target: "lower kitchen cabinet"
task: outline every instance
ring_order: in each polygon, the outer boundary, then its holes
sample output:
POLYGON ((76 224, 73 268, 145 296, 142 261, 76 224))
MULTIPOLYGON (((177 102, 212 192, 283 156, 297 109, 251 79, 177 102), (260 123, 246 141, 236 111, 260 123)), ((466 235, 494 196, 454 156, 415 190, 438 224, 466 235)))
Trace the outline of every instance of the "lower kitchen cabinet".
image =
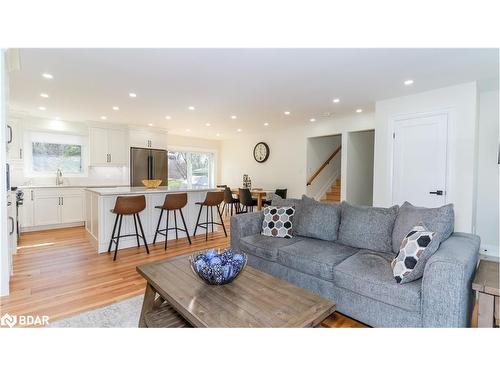
POLYGON ((37 228, 44 229, 51 226, 56 227, 62 224, 68 225, 72 223, 79 224, 84 221, 84 203, 85 197, 82 189, 74 188, 45 188, 41 189, 36 189, 24 190, 25 194, 24 202, 20 213, 21 219, 20 223, 23 230, 36 230, 37 228))

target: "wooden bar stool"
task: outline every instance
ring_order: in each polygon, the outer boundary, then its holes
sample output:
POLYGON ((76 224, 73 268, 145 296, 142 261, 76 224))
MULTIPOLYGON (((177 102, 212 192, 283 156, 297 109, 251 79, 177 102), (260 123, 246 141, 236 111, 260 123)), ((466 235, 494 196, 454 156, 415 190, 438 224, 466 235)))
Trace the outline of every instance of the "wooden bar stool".
POLYGON ((135 236, 137 240, 137 246, 140 247, 139 236, 143 239, 144 244, 146 248, 147 254, 149 254, 149 250, 140 218, 139 213, 145 209, 146 205, 145 195, 141 195, 139 196, 118 196, 116 200, 115 205, 111 212, 117 215, 116 217, 111 238, 108 249, 108 253, 110 253, 113 242, 116 243, 113 261, 116 260, 119 242, 119 238, 126 237, 135 236), (135 234, 121 235, 122 220, 124 215, 133 215, 135 230, 135 234), (118 222, 119 221, 117 236, 115 238, 115 233, 118 222), (138 221, 141 234, 140 236, 138 232, 137 223, 138 221))
POLYGON ((222 215, 219 206, 224 199, 224 191, 219 191, 215 192, 207 192, 204 202, 197 202, 196 204, 201 206, 199 212, 196 225, 193 236, 195 236, 198 226, 206 230, 206 240, 208 240, 208 229, 210 223, 212 232, 214 231, 214 224, 222 226, 226 237, 227 237, 227 233, 224 225, 222 215), (206 207, 206 222, 199 223, 203 207, 206 207), (213 213, 213 208, 215 206, 220 219, 220 223, 214 222, 213 213), (211 219, 209 222, 209 209, 210 207, 211 219))
POLYGON ((185 221, 182 210, 182 208, 186 206, 187 202, 187 193, 180 193, 178 194, 166 194, 164 202, 162 206, 155 206, 155 208, 161 209, 161 210, 156 230, 153 242, 155 245, 158 234, 165 236, 165 241, 164 248, 166 252, 167 247, 168 231, 171 230, 175 230, 176 240, 178 239, 178 230, 186 232, 186 234, 190 245, 191 241, 185 221), (167 213, 165 229, 159 229, 161 222, 163 213, 166 209, 167 213), (178 209, 183 223, 184 229, 177 227, 177 218, 176 213, 178 209), (173 211, 174 221, 175 227, 169 227, 169 221, 170 211, 173 211))

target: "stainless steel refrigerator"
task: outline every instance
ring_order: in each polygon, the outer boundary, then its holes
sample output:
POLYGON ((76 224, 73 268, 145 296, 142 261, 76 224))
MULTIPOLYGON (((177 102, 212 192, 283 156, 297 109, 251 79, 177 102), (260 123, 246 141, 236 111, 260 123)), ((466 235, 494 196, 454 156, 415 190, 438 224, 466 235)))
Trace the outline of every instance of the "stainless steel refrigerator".
POLYGON ((142 180, 147 179, 161 179, 162 181, 161 186, 167 186, 168 180, 168 155, 167 150, 131 147, 130 154, 130 186, 143 186, 142 180))

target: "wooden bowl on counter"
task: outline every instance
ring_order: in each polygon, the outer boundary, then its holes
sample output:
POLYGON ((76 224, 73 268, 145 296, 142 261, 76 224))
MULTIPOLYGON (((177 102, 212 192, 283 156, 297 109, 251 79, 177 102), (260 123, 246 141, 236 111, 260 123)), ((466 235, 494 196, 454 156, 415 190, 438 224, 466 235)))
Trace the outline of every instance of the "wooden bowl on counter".
POLYGON ((152 180, 142 180, 143 185, 147 188, 156 188, 160 186, 162 182, 162 180, 160 179, 154 179, 152 180))

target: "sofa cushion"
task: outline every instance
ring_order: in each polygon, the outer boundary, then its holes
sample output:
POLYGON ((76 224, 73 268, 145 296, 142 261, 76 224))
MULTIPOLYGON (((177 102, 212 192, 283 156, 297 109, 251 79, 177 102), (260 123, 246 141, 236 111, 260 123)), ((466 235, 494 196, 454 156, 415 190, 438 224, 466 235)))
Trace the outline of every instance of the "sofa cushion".
POLYGON ((297 216, 294 227, 294 232, 296 235, 329 241, 333 241, 337 239, 340 220, 340 205, 338 204, 321 203, 303 194, 300 212, 300 216, 297 216))
POLYGON ((349 205, 346 201, 341 203, 341 218, 338 236, 338 242, 343 244, 349 246, 383 252, 392 252, 392 236, 394 224, 398 210, 398 206, 394 206, 387 208, 349 205))
POLYGON ((402 243, 398 254, 391 263, 391 265, 396 282, 401 283, 407 283, 418 279, 423 276, 425 267, 427 261, 437 250, 439 246, 439 240, 435 233, 428 230, 424 225, 418 225, 413 227, 409 233, 405 237, 402 243))
POLYGON ((392 254, 386 254, 364 250, 360 250, 359 252, 343 261, 334 268, 334 284, 340 287, 384 303, 409 311, 420 311, 421 301, 421 279, 405 284, 398 284, 394 278, 390 264, 392 254))
POLYGON ((394 225, 394 228, 392 234, 393 252, 398 254, 401 243, 412 227, 421 223, 431 231, 435 232, 439 237, 441 242, 446 240, 454 232, 454 213, 453 204, 449 204, 438 208, 426 208, 414 206, 408 202, 405 202, 399 209, 394 225))
POLYGON ((303 240, 286 247, 281 247, 278 252, 278 263, 301 272, 329 281, 333 280, 333 270, 334 266, 356 253, 358 249, 346 246, 332 242, 308 238, 303 238, 303 240))
POLYGON ((289 239, 283 238, 264 236, 260 234, 254 234, 240 239, 240 244, 241 248, 238 249, 264 259, 273 261, 277 261, 278 251, 281 247, 292 245, 303 240, 299 237, 294 237, 289 239))

